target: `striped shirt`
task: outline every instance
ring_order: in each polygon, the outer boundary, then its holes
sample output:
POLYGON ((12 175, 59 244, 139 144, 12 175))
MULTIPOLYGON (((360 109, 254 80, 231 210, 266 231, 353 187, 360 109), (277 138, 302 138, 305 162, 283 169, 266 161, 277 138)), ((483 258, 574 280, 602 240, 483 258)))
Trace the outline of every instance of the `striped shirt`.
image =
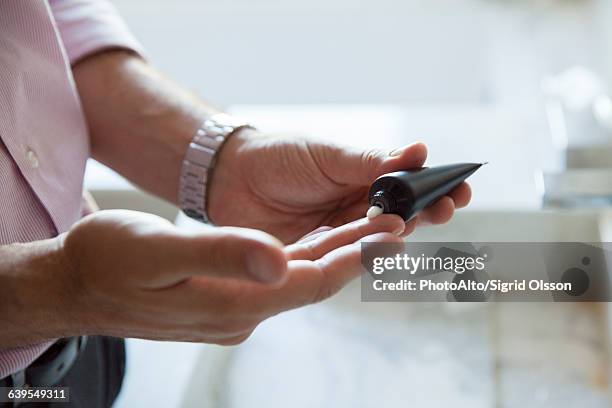
MULTIPOLYGON (((0 245, 50 238, 69 229, 83 214, 82 189, 85 162, 89 155, 89 143, 86 125, 70 66, 83 57, 103 49, 121 47, 140 51, 140 47, 110 3, 104 0, 0 0, 0 245)), ((0 350, 0 379, 23 369, 47 349, 54 341, 0 350)))

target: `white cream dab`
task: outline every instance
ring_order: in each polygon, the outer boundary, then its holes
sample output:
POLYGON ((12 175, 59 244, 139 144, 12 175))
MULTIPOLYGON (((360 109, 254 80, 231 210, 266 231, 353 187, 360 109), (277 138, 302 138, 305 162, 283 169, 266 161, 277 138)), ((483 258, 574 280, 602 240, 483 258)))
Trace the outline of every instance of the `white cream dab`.
POLYGON ((383 209, 381 207, 374 205, 376 206, 372 206, 368 209, 367 214, 366 213, 368 219, 373 219, 383 213, 383 209))

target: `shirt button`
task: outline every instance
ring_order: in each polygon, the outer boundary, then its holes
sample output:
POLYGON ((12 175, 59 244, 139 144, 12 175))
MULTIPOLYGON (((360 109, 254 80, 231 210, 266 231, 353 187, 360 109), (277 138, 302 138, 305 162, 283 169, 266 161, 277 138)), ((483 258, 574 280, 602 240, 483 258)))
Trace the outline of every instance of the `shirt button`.
POLYGON ((38 168, 39 166, 39 160, 36 154, 32 149, 28 149, 26 155, 31 167, 34 168, 38 168))

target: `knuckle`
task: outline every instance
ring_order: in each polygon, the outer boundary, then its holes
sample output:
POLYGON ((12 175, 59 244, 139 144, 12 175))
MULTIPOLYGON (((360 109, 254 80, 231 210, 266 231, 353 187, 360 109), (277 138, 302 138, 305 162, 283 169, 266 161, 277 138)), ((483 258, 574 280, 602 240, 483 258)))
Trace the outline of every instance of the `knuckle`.
POLYGON ((319 254, 317 250, 318 239, 314 239, 312 240, 307 242, 303 244, 304 256, 305 258, 310 260, 314 260, 319 258, 319 254))
POLYGON ((361 161, 364 166, 368 170, 370 178, 374 179, 375 175, 374 172, 376 168, 381 161, 382 156, 382 152, 377 149, 374 148, 363 151, 361 155, 361 161))

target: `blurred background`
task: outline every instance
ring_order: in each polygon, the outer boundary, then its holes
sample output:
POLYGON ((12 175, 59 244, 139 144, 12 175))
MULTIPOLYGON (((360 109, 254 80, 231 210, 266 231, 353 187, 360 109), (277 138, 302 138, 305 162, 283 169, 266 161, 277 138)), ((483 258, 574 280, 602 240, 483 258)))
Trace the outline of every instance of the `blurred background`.
MULTIPOLYGON (((430 146, 430 164, 489 160, 490 165, 471 179, 475 196, 467 219, 449 227, 448 239, 490 238, 489 231, 511 221, 516 228, 498 239, 522 240, 531 227, 540 233, 527 234, 535 240, 600 240, 605 235, 596 215, 573 218, 521 214, 550 208, 612 203, 612 102, 609 97, 612 69, 612 0, 115 0, 115 4, 148 53, 147 57, 162 71, 212 103, 248 120, 265 131, 305 133, 359 146, 389 148, 421 139, 430 146)), ((199 406, 250 406, 247 397, 237 398, 241 386, 227 386, 234 380, 253 384, 245 393, 266 406, 352 406, 345 399, 315 399, 316 393, 301 395, 301 405, 280 391, 276 403, 257 391, 257 379, 277 379, 270 370, 283 370, 288 380, 275 385, 295 394, 304 391, 295 384, 325 387, 320 378, 332 378, 347 396, 368 388, 345 372, 375 365, 381 377, 401 375, 411 378, 430 375, 449 385, 458 377, 481 376, 473 383, 429 390, 452 396, 458 406, 610 406, 585 390, 608 382, 606 370, 589 365, 601 360, 600 314, 567 313, 585 323, 582 336, 562 344, 533 342, 542 338, 540 323, 559 321, 554 339, 574 339, 554 309, 523 329, 534 338, 502 348, 496 340, 500 311, 481 310, 458 315, 435 309, 373 311, 354 304, 364 315, 403 319, 418 315, 411 330, 397 332, 395 339, 380 339, 376 347, 386 348, 411 335, 417 345, 430 344, 418 352, 430 372, 415 364, 404 370, 372 358, 352 367, 341 362, 372 351, 374 346, 346 347, 352 352, 331 365, 332 377, 321 376, 314 359, 302 358, 297 364, 311 375, 293 378, 291 360, 298 355, 319 356, 314 350, 304 351, 301 346, 340 347, 348 333, 376 321, 356 322, 344 312, 315 309, 311 314, 290 314, 260 328, 238 355, 204 351, 200 345, 170 344, 130 340, 128 377, 119 407, 197 405, 209 397, 222 395, 225 403, 199 406), (527 393, 515 385, 547 362, 535 355, 519 359, 523 349, 552 349, 548 374, 562 372, 557 361, 575 353, 577 361, 561 380, 533 387, 527 393), (461 339, 473 358, 451 364, 453 353, 448 338, 461 339), (528 364, 507 378, 500 374, 501 355, 514 347, 508 361, 528 364), (346 323, 343 333, 322 338, 316 328, 328 329, 346 323), (302 338, 282 338, 288 327, 302 338), (252 357, 283 349, 269 359, 252 357), (566 379, 577 376, 585 380, 578 386, 566 379), (526 397, 505 404, 510 395, 526 397), (268 371, 250 371, 269 364, 268 371), (233 360, 240 370, 226 366, 233 360), (151 384, 171 384, 158 389, 151 384), (430 321, 440 322, 433 330, 430 321)), ((85 182, 103 208, 129 208, 153 212, 174 221, 177 209, 138 191, 111 171, 91 161, 85 182)), ((424 381, 395 384, 417 393, 430 384, 424 381)), ((415 406, 437 406, 446 402, 414 398, 415 406)), ((396 394, 395 402, 384 406, 399 406, 407 400, 396 394)), ((534 385, 543 375, 529 380, 534 385)), ((178 224, 189 224, 179 217, 178 224)))
MULTIPOLYGON (((148 58, 165 73, 212 103, 246 118, 264 130, 307 133, 351 144, 385 148, 420 140, 430 144, 430 164, 473 160, 491 162, 488 178, 481 176, 473 181, 482 193, 474 196, 473 207, 539 207, 541 199, 536 173, 541 169, 557 170, 565 161, 554 147, 564 147, 564 124, 551 119, 546 100, 580 105, 574 139, 589 138, 595 125, 590 103, 599 95, 608 91, 608 83, 612 78, 612 2, 603 0, 288 0, 116 0, 115 4, 148 52, 148 58), (513 179, 504 190, 493 193, 496 182, 513 179), (589 89, 578 91, 578 101, 565 101, 580 87, 589 89)), ((128 186, 98 166, 90 166, 87 182, 94 190, 111 190, 128 186)), ((612 132, 612 101, 602 107, 608 121, 605 138, 612 132)), ((103 197, 103 205, 115 206, 111 194, 103 197)))
POLYGON ((572 66, 581 65, 605 73, 612 73, 612 54, 608 52, 612 38, 612 4, 604 0, 365 0, 183 0, 170 2, 155 0, 122 0, 115 2, 135 33, 145 45, 152 61, 172 77, 178 79, 210 100, 222 105, 250 104, 390 103, 413 104, 492 104, 525 109, 534 113, 541 110, 540 83, 543 77, 556 74, 572 66))

